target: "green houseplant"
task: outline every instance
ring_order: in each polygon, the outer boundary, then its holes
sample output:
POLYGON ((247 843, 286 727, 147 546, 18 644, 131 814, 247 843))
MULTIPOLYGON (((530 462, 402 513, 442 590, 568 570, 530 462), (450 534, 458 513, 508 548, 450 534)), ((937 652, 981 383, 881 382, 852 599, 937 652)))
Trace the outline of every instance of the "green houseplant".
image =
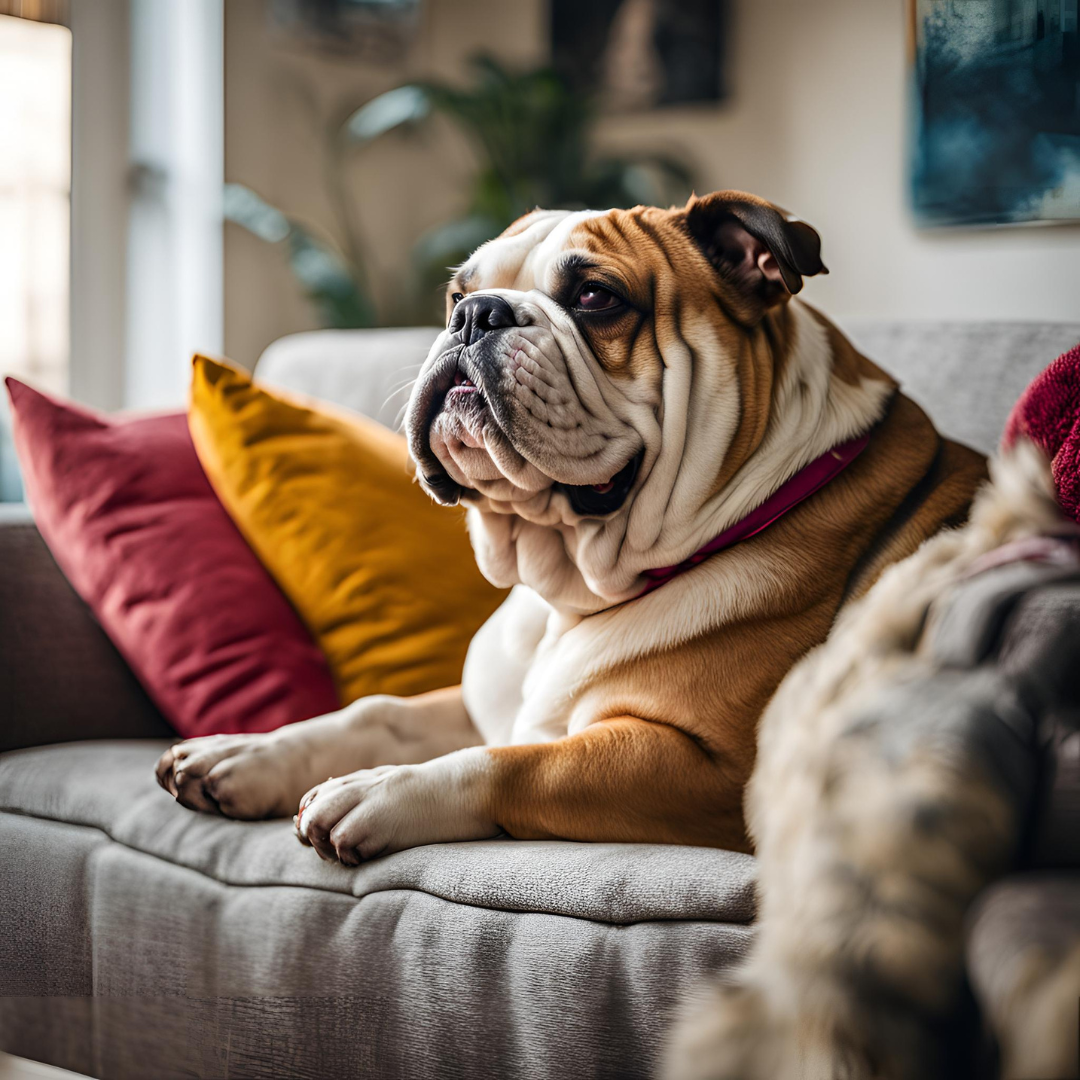
POLYGON ((531 208, 605 208, 684 199, 691 189, 691 172, 681 160, 659 153, 605 155, 594 152, 592 142, 597 116, 593 103, 573 92, 562 77, 550 68, 517 72, 484 55, 471 61, 472 80, 461 88, 438 82, 420 82, 393 89, 362 105, 329 133, 327 181, 340 239, 324 238, 239 185, 226 185, 225 215, 267 241, 285 246, 294 274, 329 327, 371 326, 377 318, 367 289, 363 250, 351 225, 353 209, 342 178, 346 157, 394 130, 414 127, 436 113, 448 117, 468 136, 480 162, 461 215, 421 236, 415 252, 419 271, 430 283, 531 208))

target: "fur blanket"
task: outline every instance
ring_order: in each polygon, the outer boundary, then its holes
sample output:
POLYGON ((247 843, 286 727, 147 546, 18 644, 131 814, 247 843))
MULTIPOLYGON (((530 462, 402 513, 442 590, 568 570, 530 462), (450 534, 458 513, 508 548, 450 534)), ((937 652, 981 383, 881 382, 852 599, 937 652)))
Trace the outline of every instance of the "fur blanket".
MULTIPOLYGON (((912 557, 888 570, 870 592, 842 615, 828 642, 806 657, 782 683, 761 722, 758 764, 747 795, 748 816, 760 863, 758 936, 749 960, 677 1028, 666 1073, 673 1080, 927 1080, 972 1075, 975 1010, 966 979, 964 923, 974 898, 986 885, 1020 864, 1076 859, 1075 819, 1061 820, 1060 807, 1076 807, 1076 773, 1059 772, 1054 790, 1053 750, 1076 724, 1080 687, 1080 565, 1077 527, 1061 515, 1046 460, 1023 440, 992 467, 992 481, 976 500, 968 526, 936 536, 912 557)), ((1076 1016, 1080 963, 1073 972, 1051 963, 994 1022, 1005 1076, 1076 1076, 1076 1016)))

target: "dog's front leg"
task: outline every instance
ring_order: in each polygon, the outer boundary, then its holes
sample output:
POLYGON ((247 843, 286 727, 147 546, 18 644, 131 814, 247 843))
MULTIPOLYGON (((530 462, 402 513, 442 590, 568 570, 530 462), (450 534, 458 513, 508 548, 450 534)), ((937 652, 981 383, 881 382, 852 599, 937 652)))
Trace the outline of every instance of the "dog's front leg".
POLYGON ((407 698, 380 695, 363 698, 332 714, 292 724, 268 733, 206 736, 187 740, 171 747, 158 761, 157 778, 162 787, 190 809, 221 813, 229 817, 253 819, 294 814, 301 796, 314 785, 330 776, 383 765, 421 762, 482 741, 465 710, 460 685, 407 698))
POLYGON ((303 798, 296 823, 299 839, 314 846, 322 857, 350 864, 420 844, 490 837, 504 832, 515 838, 701 844, 747 850, 741 812, 742 781, 730 764, 678 728, 631 717, 619 717, 594 724, 579 733, 547 744, 470 748, 418 765, 365 770, 318 785, 303 798))

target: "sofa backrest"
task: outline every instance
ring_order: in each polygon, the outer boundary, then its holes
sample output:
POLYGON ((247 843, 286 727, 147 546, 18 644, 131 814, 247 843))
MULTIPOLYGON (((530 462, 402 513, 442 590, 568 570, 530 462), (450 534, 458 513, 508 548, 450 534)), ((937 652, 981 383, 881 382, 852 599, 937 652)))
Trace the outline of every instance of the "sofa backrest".
MULTIPOLYGON (((934 322, 916 323, 851 320, 842 327, 864 353, 900 380, 904 390, 927 410, 940 430, 987 453, 995 448, 1010 407, 1033 376, 1063 352, 1080 342, 1080 324, 934 322)), ((308 332, 280 339, 267 349, 258 363, 258 376, 267 383, 334 402, 375 418, 391 427, 398 427, 411 383, 440 329, 434 327, 308 332)))
POLYGON ((1080 323, 1033 323, 889 322, 851 320, 843 328, 863 353, 899 379, 905 392, 926 410, 940 431, 987 453, 995 450, 1010 409, 1030 380, 1054 359, 1080 342, 1080 323))
POLYGON ((410 387, 440 330, 436 327, 361 330, 321 330, 290 335, 273 342, 263 353, 256 366, 257 376, 261 382, 338 404, 378 420, 396 430, 402 421, 410 387))

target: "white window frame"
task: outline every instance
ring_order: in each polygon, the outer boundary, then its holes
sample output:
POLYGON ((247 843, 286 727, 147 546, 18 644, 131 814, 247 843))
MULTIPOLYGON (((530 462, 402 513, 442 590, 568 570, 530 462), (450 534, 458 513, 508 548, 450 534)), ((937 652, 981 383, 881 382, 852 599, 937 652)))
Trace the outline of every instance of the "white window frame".
POLYGON ((192 351, 221 352, 223 337, 221 190, 223 181, 223 0, 77 0, 71 6, 73 54, 70 386, 73 398, 103 409, 181 407, 186 399, 192 351))

